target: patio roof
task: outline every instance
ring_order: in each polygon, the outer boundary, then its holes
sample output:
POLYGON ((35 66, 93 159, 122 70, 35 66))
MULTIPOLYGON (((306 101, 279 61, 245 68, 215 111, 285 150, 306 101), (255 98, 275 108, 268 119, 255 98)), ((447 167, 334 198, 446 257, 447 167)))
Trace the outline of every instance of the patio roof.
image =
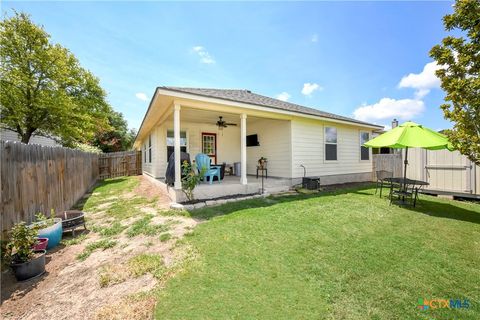
POLYGON ((214 98, 231 101, 250 104, 265 107, 308 115, 318 116, 331 119, 345 121, 357 124, 360 124, 377 127, 382 130, 384 128, 381 126, 361 121, 351 118, 323 111, 316 109, 295 104, 254 93, 249 90, 241 89, 226 89, 204 88, 175 87, 169 86, 162 86, 157 88, 160 89, 191 94, 205 97, 214 98))

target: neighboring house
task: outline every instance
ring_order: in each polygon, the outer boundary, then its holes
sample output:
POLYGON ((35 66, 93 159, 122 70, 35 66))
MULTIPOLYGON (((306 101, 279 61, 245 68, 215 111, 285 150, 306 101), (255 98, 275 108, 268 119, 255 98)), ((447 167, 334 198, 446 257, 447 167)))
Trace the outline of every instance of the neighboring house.
MULTIPOLYGON (((54 139, 47 137, 35 135, 33 135, 30 140, 28 144, 37 144, 47 146, 61 146, 61 144, 57 143, 54 139)), ((0 129, 0 140, 17 141, 21 141, 20 137, 19 136, 16 132, 6 129, 0 129)))
MULTIPOLYGON (((370 139, 373 132, 384 127, 256 94, 246 90, 209 89, 169 87, 158 87, 155 92, 137 135, 134 148, 143 152, 143 173, 160 181, 164 178, 169 154, 175 150, 189 152, 192 161, 198 153, 208 154, 214 164, 228 164, 240 163, 240 175, 235 182, 239 185, 247 185, 258 181, 255 176, 259 157, 268 158, 268 177, 282 178, 290 185, 301 182, 306 167, 306 176, 321 176, 321 184, 329 184, 372 180, 372 159, 371 150, 361 145, 370 139), (227 126, 218 126, 219 116, 227 126)), ((176 170, 175 190, 181 189, 180 170, 176 170)), ((180 161, 176 161, 176 168, 180 168, 180 161)))

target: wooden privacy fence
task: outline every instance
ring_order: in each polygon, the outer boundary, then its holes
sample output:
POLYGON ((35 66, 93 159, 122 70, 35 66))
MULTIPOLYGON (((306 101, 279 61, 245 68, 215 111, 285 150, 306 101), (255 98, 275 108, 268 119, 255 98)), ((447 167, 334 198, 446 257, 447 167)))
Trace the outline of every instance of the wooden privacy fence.
POLYGON ((119 152, 100 154, 99 157, 99 178, 102 179, 120 177, 122 176, 139 175, 142 173, 142 155, 140 151, 128 151, 124 152, 119 152))
POLYGON ((382 170, 392 172, 394 177, 399 177, 403 176, 402 169, 403 166, 402 161, 402 156, 399 152, 398 154, 373 154, 373 181, 376 181, 376 171, 380 171, 382 170))
POLYGON ((407 168, 407 177, 425 181, 430 184, 423 189, 434 194, 444 194, 463 197, 469 197, 480 198, 480 166, 477 166, 465 156, 456 151, 451 152, 447 150, 426 150, 417 148, 409 149, 409 165, 407 168))
POLYGON ((36 213, 41 212, 49 214, 51 209, 60 212, 69 208, 76 203, 95 182, 98 176, 98 154, 85 152, 61 147, 51 147, 36 145, 31 145, 10 141, 0 141, 0 148, 1 194, 0 198, 1 228, 2 233, 12 227, 14 223, 21 221, 32 222, 36 213))

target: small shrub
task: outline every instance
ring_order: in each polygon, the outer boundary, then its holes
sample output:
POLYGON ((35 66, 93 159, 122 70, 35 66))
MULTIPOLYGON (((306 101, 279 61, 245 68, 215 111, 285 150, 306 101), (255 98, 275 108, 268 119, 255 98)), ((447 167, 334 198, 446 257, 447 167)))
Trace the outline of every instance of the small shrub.
POLYGON ((40 229, 49 227, 54 225, 55 223, 55 219, 54 221, 55 215, 55 211, 52 209, 51 208, 50 217, 48 217, 44 214, 41 212, 40 212, 35 215, 35 219, 38 224, 35 227, 37 230, 40 229))
POLYGON ((31 228, 27 226, 25 222, 21 222, 14 225, 11 230, 9 238, 9 242, 6 244, 4 256, 6 262, 9 263, 13 262, 17 263, 21 263, 26 262, 32 259, 34 252, 32 248, 35 244, 37 240, 36 239, 37 231, 35 228, 31 228))
POLYGON ((195 187, 199 184, 205 173, 204 167, 200 173, 201 174, 196 174, 196 170, 195 165, 191 165, 187 160, 182 163, 182 190, 185 195, 189 201, 194 200, 194 191, 195 187))

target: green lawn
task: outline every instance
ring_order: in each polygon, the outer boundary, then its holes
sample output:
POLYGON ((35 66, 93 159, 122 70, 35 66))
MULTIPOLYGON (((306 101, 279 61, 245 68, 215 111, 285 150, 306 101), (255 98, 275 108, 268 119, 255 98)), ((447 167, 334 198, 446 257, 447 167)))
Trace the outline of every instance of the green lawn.
POLYGON ((319 195, 308 195, 252 200, 196 211, 191 215, 209 220, 195 228, 193 234, 184 241, 194 247, 198 258, 184 270, 168 281, 165 288, 160 291, 156 312, 157 319, 480 319, 480 204, 443 200, 422 195, 419 206, 415 210, 389 205, 387 200, 373 196, 373 189, 357 188, 319 195), (441 309, 422 311, 417 308, 418 298, 470 299, 470 309, 441 309))

